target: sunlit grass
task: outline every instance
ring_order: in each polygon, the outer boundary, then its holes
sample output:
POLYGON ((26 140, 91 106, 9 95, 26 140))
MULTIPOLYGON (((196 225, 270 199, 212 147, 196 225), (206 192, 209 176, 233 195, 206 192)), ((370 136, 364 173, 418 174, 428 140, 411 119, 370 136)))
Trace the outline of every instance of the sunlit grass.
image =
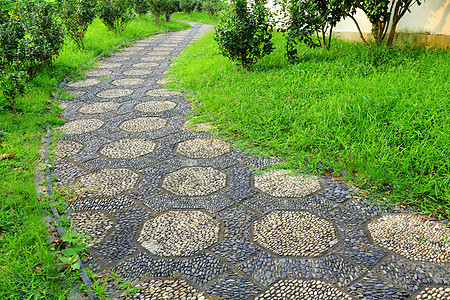
POLYGON ((376 197, 386 202, 402 202, 415 207, 424 212, 433 212, 446 217, 450 216, 450 60, 449 52, 427 51, 419 49, 397 49, 375 59, 371 52, 362 45, 335 41, 332 50, 300 48, 301 58, 299 64, 290 64, 285 60, 283 40, 279 35, 275 36, 276 52, 259 62, 252 71, 238 71, 236 66, 220 55, 211 33, 186 50, 171 70, 177 87, 188 91, 196 108, 194 122, 211 122, 218 126, 223 134, 253 151, 282 158, 290 168, 316 170, 318 162, 327 169, 331 166, 336 174, 347 170, 347 178, 370 190, 378 193, 376 197))

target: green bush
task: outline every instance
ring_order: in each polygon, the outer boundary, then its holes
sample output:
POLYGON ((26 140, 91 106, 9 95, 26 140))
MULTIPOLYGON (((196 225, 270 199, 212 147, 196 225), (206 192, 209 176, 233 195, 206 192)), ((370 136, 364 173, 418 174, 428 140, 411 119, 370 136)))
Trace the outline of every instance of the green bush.
POLYGON ((126 28, 128 24, 134 17, 132 9, 132 3, 128 0, 98 0, 98 16, 102 21, 108 29, 116 33, 120 33, 126 28))
POLYGON ((241 68, 246 69, 250 68, 259 59, 270 53, 274 50, 273 44, 271 40, 272 36, 272 29, 268 20, 269 12, 265 6, 263 1, 249 3, 245 0, 232 0, 229 9, 225 12, 216 28, 215 39, 218 44, 219 48, 221 54, 240 64, 241 68))
POLYGON ((153 16, 154 16, 155 21, 159 26, 161 17, 162 16, 168 11, 174 11, 177 5, 177 1, 171 0, 149 0, 150 10, 153 16))
POLYGON ((97 4, 95 0, 58 0, 59 10, 59 14, 61 18, 65 28, 67 35, 76 43, 79 48, 84 49, 83 39, 87 30, 87 29, 94 19, 96 14, 96 4, 97 4))
POLYGON ((222 0, 204 0, 202 1, 201 2, 201 6, 203 10, 203 11, 207 12, 210 18, 216 15, 224 8, 224 4, 222 0))
POLYGON ((150 5, 148 0, 134 0, 134 8, 135 12, 141 16, 147 14, 150 10, 150 5))
POLYGON ((20 0, 12 4, 10 3, 3 11, 3 20, 0 26, 0 65, 3 70, 11 69, 24 70, 32 78, 42 65, 51 66, 53 60, 58 54, 63 44, 64 31, 61 25, 57 20, 56 12, 54 4, 36 0, 20 0))
POLYGON ((56 13, 54 4, 36 0, 28 1, 20 0, 15 2, 2 0, 0 4, 0 86, 2 93, 1 99, 6 99, 12 107, 13 113, 15 113, 15 98, 22 95, 25 91, 24 87, 25 81, 33 78, 36 73, 44 66, 51 66, 54 58, 58 55, 63 43, 63 39, 64 35, 62 27, 57 21, 56 13))
POLYGON ((197 1, 195 0, 180 0, 179 3, 180 9, 184 12, 188 14, 190 14, 193 12, 197 5, 197 1))

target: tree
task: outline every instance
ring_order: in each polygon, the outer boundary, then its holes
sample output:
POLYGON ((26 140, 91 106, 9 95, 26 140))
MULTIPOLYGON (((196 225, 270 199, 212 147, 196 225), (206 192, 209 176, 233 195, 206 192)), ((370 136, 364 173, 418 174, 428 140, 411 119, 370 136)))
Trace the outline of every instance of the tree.
POLYGON ((150 10, 155 19, 155 21, 159 26, 161 17, 162 16, 168 11, 171 10, 174 4, 174 1, 162 0, 149 0, 150 10))
POLYGON ((421 5, 421 0, 344 0, 341 4, 341 9, 355 22, 361 38, 366 45, 369 45, 362 33, 359 25, 354 17, 357 9, 361 10, 365 13, 372 25, 372 33, 377 47, 380 47, 386 38, 386 46, 392 46, 395 36, 397 26, 400 20, 410 9, 414 4, 421 5))
POLYGON ((231 0, 231 4, 225 12, 216 28, 215 39, 218 44, 219 48, 221 54, 240 64, 242 69, 248 69, 260 59, 274 50, 273 44, 271 40, 272 36, 272 28, 269 21, 269 12, 263 0, 256 1, 249 3, 245 0, 231 0))
POLYGON ((84 45, 83 40, 86 32, 90 24, 92 24, 96 14, 96 7, 97 3, 96 0, 58 0, 59 10, 59 14, 64 25, 67 34, 77 45, 80 49, 84 49, 84 45))
POLYGON ((279 31, 283 32, 286 39, 286 52, 289 60, 298 60, 296 46, 298 42, 302 42, 306 44, 310 47, 315 47, 322 46, 330 49, 333 29, 336 25, 345 15, 341 8, 339 0, 279 0, 277 3, 280 7, 279 15, 282 17, 279 31), (318 37, 315 40, 314 36, 318 37))
POLYGON ((129 0, 99 0, 97 6, 98 4, 98 16, 102 21, 108 29, 116 33, 122 32, 127 26, 130 21, 135 17, 132 10, 133 3, 129 0))

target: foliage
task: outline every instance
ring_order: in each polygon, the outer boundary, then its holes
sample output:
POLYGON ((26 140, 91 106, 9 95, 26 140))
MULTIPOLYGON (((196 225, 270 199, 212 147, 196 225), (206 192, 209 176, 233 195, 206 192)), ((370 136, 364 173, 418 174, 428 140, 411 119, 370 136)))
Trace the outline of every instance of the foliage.
POLYGON ((207 12, 210 18, 211 18, 216 15, 224 8, 224 4, 222 0, 204 0, 200 3, 202 4, 202 9, 207 12))
POLYGON ((347 178, 360 186, 377 192, 377 201, 408 204, 423 213, 433 213, 448 218, 450 214, 450 150, 448 140, 450 133, 449 71, 450 65, 450 52, 392 47, 378 59, 390 62, 374 65, 372 50, 360 44, 354 44, 336 40, 330 50, 319 48, 311 49, 304 45, 300 45, 303 54, 298 64, 289 64, 279 46, 283 44, 284 38, 279 34, 274 34, 274 42, 277 49, 254 66, 252 73, 237 72, 234 66, 219 54, 211 35, 206 36, 190 47, 176 60, 177 64, 172 67, 172 84, 182 87, 188 94, 196 96, 192 99, 194 109, 191 121, 195 123, 211 122, 228 138, 236 141, 243 147, 268 156, 275 156, 283 159, 290 168, 308 168, 314 170, 320 160, 325 167, 332 166, 337 176, 342 171, 347 171, 347 178))
POLYGON ((286 40, 286 53, 290 61, 299 60, 297 49, 298 42, 302 42, 311 47, 323 46, 329 49, 331 44, 332 34, 333 29, 342 18, 344 14, 339 4, 340 0, 320 0, 314 1, 292 0, 281 0, 276 2, 280 8, 278 14, 282 16, 279 22, 281 26, 279 30, 284 33, 286 40), (316 40, 314 36, 318 36, 316 40))
POLYGON ((58 54, 63 44, 63 31, 62 26, 58 23, 54 4, 38 0, 18 0, 7 9, 3 11, 4 15, 3 21, 0 25, 0 66, 4 69, 10 69, 18 71, 26 71, 30 78, 44 65, 51 66, 53 60, 58 54))
POLYGON ((163 0, 149 0, 150 10, 152 14, 154 17, 155 22, 159 25, 160 23, 161 16, 163 16, 170 7, 170 5, 169 1, 163 0))
POLYGON ((372 25, 372 33, 376 46, 380 47, 385 39, 386 39, 386 46, 391 47, 395 38, 395 32, 399 21, 410 9, 414 4, 421 5, 422 0, 392 0, 394 1, 386 0, 343 0, 341 6, 343 10, 355 23, 358 29, 361 38, 366 45, 369 45, 364 37, 356 20, 353 15, 356 13, 356 9, 360 9, 365 13, 372 25), (386 38, 387 33, 388 35, 387 40, 386 38))
POLYGON ((216 28, 215 35, 215 39, 219 47, 221 54, 240 64, 241 68, 248 69, 260 59, 274 50, 271 40, 272 36, 272 29, 268 19, 269 11, 264 5, 264 1, 257 1, 249 3, 245 0, 232 0, 230 6, 224 14, 216 28))
POLYGON ((188 14, 191 14, 194 10, 197 4, 197 1, 195 0, 180 0, 179 2, 180 8, 182 11, 188 14))
POLYGON ((25 81, 26 75, 24 71, 11 71, 11 72, 0 74, 0 88, 3 92, 3 95, 0 95, 0 99, 5 98, 12 107, 13 114, 16 114, 16 98, 24 94, 25 92, 25 81))
POLYGON ((150 5, 148 0, 134 0, 134 8, 135 12, 141 16, 145 15, 146 14, 150 11, 150 5))
POLYGON ((21 0, 14 2, 4 1, 0 2, 0 10, 1 14, 0 23, 0 88, 2 92, 0 99, 6 99, 12 107, 14 115, 16 111, 16 98, 22 95, 25 91, 24 85, 25 81, 33 78, 36 73, 44 66, 51 66, 54 58, 58 55, 59 51, 63 44, 63 31, 61 25, 57 22, 55 8, 54 4, 36 0, 21 0))
POLYGON ((129 0, 98 0, 98 16, 109 30, 110 30, 117 34, 124 31, 128 24, 134 17, 132 6, 132 2, 129 0))
POLYGON ((81 243, 84 236, 76 233, 71 233, 64 238, 61 238, 62 243, 59 243, 64 246, 63 249, 55 251, 56 254, 58 254, 58 258, 63 264, 68 266, 72 271, 80 269, 79 259, 81 254, 84 253, 87 247, 81 243))
POLYGON ((79 48, 83 49, 84 47, 83 39, 88 28, 92 23, 95 17, 96 13, 96 0, 58 0, 59 10, 59 14, 64 25, 67 35, 76 43, 79 48))

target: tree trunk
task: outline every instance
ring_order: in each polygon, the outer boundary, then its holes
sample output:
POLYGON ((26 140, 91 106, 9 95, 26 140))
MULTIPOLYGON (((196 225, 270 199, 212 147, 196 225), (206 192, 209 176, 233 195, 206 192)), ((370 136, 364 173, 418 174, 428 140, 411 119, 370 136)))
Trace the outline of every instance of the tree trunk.
POLYGON ((352 19, 357 27, 359 33, 361 38, 365 45, 369 47, 369 45, 364 37, 364 36, 357 21, 356 20, 352 15, 351 13, 346 13, 346 15, 352 19))
POLYGON ((393 43, 395 37, 397 24, 398 24, 398 21, 393 21, 387 38, 386 45, 387 47, 391 47, 393 43))
POLYGON ((332 36, 333 26, 331 26, 330 29, 329 37, 328 42, 327 48, 329 51, 331 44, 331 40, 332 36))

